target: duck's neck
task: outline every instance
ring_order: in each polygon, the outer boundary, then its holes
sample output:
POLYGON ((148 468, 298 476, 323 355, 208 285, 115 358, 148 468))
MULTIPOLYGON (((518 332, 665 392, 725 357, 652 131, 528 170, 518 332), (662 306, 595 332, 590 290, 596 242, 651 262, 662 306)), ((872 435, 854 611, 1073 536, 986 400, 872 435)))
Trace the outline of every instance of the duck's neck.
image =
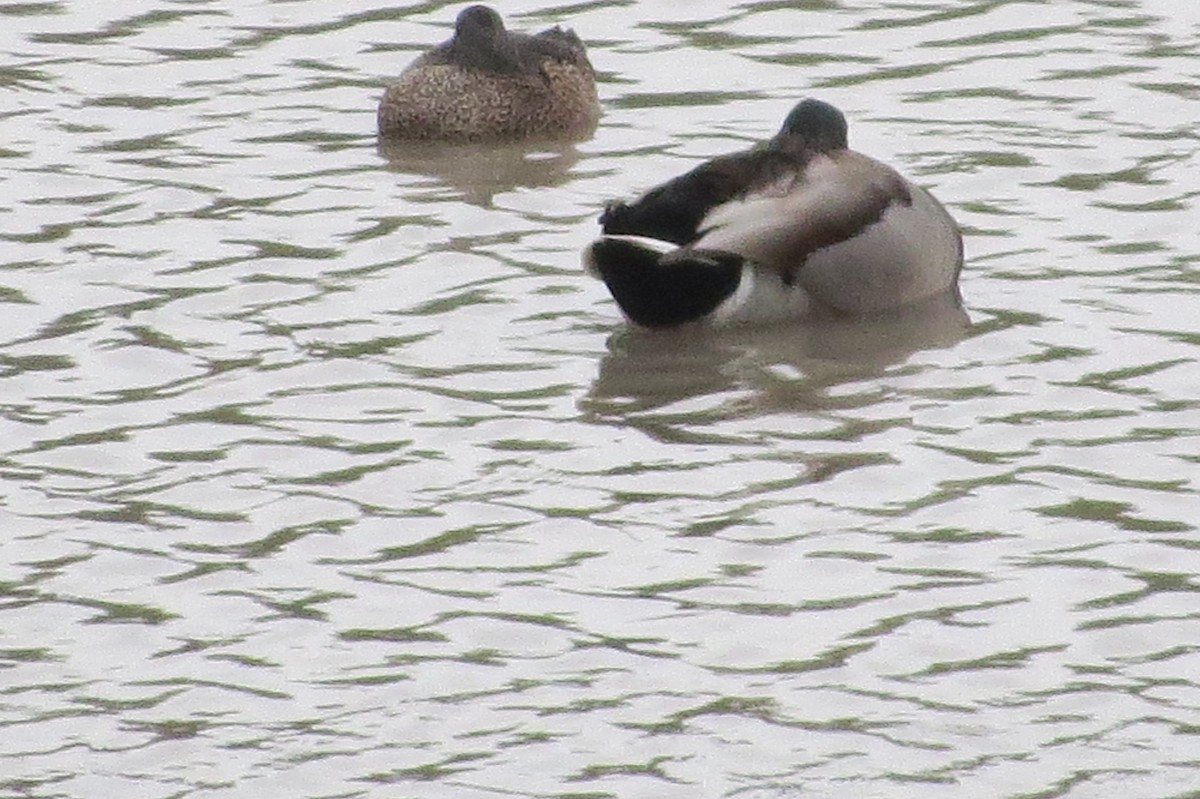
POLYGON ((516 75, 529 71, 513 37, 506 32, 501 32, 495 35, 485 36, 457 35, 449 45, 449 55, 451 60, 468 68, 487 72, 516 75))

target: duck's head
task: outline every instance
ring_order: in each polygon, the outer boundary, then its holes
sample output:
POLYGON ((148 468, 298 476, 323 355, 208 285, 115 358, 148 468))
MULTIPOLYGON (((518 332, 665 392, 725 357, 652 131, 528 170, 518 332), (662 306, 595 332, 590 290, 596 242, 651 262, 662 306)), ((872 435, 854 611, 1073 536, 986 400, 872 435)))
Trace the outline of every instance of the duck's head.
POLYGON ((456 19, 454 36, 451 45, 453 56, 459 62, 469 67, 482 70, 509 74, 521 72, 523 67, 515 42, 506 29, 500 14, 490 7, 482 5, 472 5, 460 12, 456 19))
POLYGON ((494 9, 483 5, 472 5, 460 12, 456 19, 455 26, 455 37, 466 44, 485 45, 499 38, 503 38, 506 32, 502 18, 494 9))
POLYGON ((843 113, 831 104, 810 98, 803 100, 795 106, 786 118, 780 130, 775 137, 775 141, 791 149, 797 147, 818 152, 848 148, 848 126, 843 113))

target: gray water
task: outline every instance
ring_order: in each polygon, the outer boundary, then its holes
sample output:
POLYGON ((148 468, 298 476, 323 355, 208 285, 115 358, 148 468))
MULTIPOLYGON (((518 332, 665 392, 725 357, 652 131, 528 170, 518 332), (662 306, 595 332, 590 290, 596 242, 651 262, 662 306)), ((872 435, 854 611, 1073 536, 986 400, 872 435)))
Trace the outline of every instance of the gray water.
POLYGON ((575 146, 378 153, 372 131, 380 89, 420 50, 445 38, 461 3, 52 1, 0 4, 0 479, 0 797, 463 797, 1193 798, 1200 796, 1200 462, 1199 5, 1178 0, 847 2, 618 2, 499 6, 516 28, 573 25, 589 45, 606 113, 594 138, 575 146), (583 276, 577 260, 606 198, 631 196, 705 159, 770 135, 799 96, 827 98, 847 112, 853 144, 930 186, 964 226, 966 318, 951 309, 885 325, 649 336, 627 332, 602 285, 583 276))

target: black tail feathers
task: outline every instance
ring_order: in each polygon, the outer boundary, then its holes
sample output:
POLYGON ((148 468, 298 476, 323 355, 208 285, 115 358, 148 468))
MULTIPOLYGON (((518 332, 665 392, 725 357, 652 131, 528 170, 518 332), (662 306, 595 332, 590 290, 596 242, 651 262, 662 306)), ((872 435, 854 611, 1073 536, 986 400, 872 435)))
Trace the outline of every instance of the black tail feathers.
POLYGON ((700 319, 711 313, 738 288, 742 276, 743 257, 720 251, 679 249, 665 255, 639 242, 615 238, 603 238, 590 245, 591 267, 603 280, 626 316, 636 324, 652 328, 669 327, 700 319))

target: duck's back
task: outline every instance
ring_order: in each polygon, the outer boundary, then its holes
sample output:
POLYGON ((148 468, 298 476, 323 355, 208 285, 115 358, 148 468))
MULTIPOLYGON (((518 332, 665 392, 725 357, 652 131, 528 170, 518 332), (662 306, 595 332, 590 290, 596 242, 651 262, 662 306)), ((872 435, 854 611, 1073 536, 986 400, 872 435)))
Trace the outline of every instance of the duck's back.
POLYGON ((695 242, 709 225, 713 212, 732 201, 744 198, 794 174, 804 163, 783 153, 762 148, 748 150, 716 157, 651 190, 633 203, 610 203, 601 218, 602 232, 607 235, 635 235, 666 241, 682 246, 695 242))

